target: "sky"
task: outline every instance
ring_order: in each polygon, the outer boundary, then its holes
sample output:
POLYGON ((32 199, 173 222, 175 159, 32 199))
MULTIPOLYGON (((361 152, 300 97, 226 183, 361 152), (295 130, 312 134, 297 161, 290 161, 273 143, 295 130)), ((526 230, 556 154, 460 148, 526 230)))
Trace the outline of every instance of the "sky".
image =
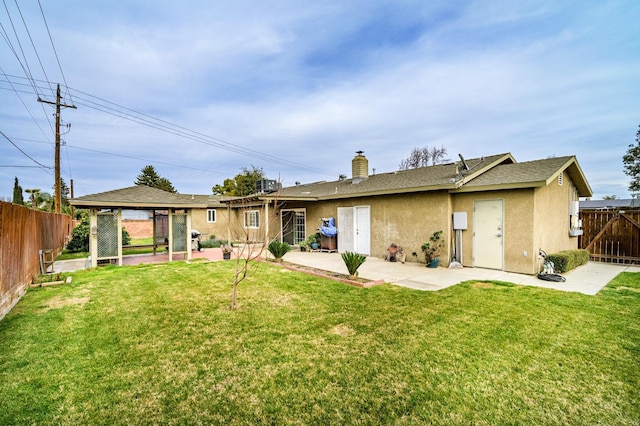
POLYGON ((640 123, 640 8, 638 0, 488 0, 324 1, 116 0, 105 2, 70 0, 5 0, 0 16, 0 199, 11 200, 15 176, 23 188, 52 192, 54 177, 54 106, 37 100, 55 101, 56 84, 61 84, 62 103, 76 108, 62 108, 61 174, 67 185, 73 180, 75 197, 132 186, 142 168, 150 164, 181 193, 210 194, 213 186, 251 166, 261 167, 268 178, 286 185, 337 180, 340 174, 351 175, 351 160, 360 149, 369 160, 370 173, 393 172, 415 147, 444 147, 452 161, 510 152, 518 162, 575 155, 592 189, 594 200, 610 195, 630 199, 622 158, 635 139, 640 123))

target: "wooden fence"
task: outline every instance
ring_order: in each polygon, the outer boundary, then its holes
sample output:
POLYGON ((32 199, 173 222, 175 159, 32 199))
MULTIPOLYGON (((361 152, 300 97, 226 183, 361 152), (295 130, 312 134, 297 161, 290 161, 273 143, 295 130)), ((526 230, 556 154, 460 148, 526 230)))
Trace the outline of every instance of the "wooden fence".
POLYGON ((71 217, 67 215, 50 213, 38 211, 22 206, 5 202, 0 202, 0 320, 17 303, 34 277, 40 273, 40 250, 53 250, 55 255, 61 251, 71 234, 73 225, 71 217))
POLYGON ((589 251, 591 260, 615 263, 640 263, 640 210, 636 209, 630 210, 616 209, 599 211, 581 210, 580 216, 584 233, 579 240, 579 247, 589 251))

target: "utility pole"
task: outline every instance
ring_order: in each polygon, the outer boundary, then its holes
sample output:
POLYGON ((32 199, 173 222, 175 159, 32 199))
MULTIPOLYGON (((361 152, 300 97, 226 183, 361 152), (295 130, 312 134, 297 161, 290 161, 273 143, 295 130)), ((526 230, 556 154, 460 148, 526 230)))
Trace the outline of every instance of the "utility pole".
POLYGON ((57 83, 56 102, 47 101, 38 97, 38 101, 56 106, 56 111, 55 116, 56 120, 55 127, 55 149, 54 158, 55 162, 54 185, 54 209, 55 213, 61 213, 61 188, 60 165, 60 135, 61 113, 61 107, 77 109, 75 105, 61 104, 61 95, 60 84, 57 83))

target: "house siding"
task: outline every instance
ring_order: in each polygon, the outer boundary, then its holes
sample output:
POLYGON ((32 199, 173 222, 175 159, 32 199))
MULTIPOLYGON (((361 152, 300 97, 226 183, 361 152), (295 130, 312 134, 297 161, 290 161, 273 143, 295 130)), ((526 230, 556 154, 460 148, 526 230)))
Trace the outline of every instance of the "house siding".
POLYGON ((569 236, 570 221, 569 220, 569 210, 571 201, 577 201, 576 188, 569 176, 565 173, 563 179, 563 185, 558 185, 557 178, 553 179, 547 186, 536 189, 535 198, 535 216, 536 220, 535 231, 536 250, 540 248, 549 254, 564 250, 578 249, 578 238, 569 236))
POLYGON ((192 209, 192 229, 198 230, 199 232, 203 234, 203 239, 208 239, 215 236, 216 239, 221 240, 227 240, 227 233, 228 214, 226 206, 224 207, 213 207, 206 209, 192 209), (216 209, 216 222, 207 222, 207 209, 216 209))
POLYGON ((446 265, 449 258, 449 240, 451 217, 450 197, 446 191, 424 193, 391 195, 311 202, 288 202, 285 208, 306 208, 306 235, 310 235, 316 232, 321 223, 319 218, 326 217, 336 218, 336 225, 340 233, 341 224, 337 220, 337 208, 343 207, 370 206, 371 230, 371 256, 382 257, 386 254, 387 247, 392 243, 402 246, 407 257, 407 261, 424 261, 420 248, 435 231, 443 230, 442 238, 445 244, 441 253, 441 260, 446 265), (414 251, 418 256, 411 256, 414 251))

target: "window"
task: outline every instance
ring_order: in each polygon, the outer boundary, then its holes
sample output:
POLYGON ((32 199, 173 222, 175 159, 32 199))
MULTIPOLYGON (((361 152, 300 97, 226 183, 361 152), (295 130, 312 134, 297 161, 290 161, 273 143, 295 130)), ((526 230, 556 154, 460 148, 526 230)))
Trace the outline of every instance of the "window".
POLYGON ((208 209, 207 212, 207 222, 211 223, 216 222, 216 210, 214 209, 208 209))
POLYGON ((245 227, 248 228, 258 228, 260 224, 259 221, 259 211, 257 210, 253 210, 249 211, 246 211, 244 215, 245 227))

